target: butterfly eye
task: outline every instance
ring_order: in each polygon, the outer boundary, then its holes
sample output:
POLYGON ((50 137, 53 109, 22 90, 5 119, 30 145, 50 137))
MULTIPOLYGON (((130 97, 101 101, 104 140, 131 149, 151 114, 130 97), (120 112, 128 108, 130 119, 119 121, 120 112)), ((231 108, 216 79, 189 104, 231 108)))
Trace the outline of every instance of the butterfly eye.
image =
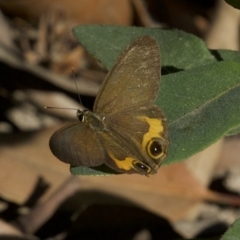
POLYGON ((134 167, 138 170, 140 171, 138 172, 141 172, 145 174, 150 172, 151 171, 150 167, 143 163, 138 161, 134 161, 136 162, 133 162, 134 167))
POLYGON ((147 146, 147 151, 150 157, 154 159, 156 159, 160 158, 163 152, 162 142, 160 138, 154 138, 150 140, 147 146))
POLYGON ((84 122, 85 121, 85 117, 87 111, 88 112, 87 110, 82 110, 84 111, 77 110, 77 117, 80 122, 84 122))

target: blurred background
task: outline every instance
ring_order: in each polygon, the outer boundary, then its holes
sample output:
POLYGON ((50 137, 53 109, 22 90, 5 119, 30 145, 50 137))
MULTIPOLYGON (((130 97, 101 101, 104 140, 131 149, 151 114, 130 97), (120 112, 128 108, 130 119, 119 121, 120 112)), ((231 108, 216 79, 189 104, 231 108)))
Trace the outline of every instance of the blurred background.
POLYGON ((81 108, 73 78, 76 79, 84 108, 92 109, 96 94, 107 72, 99 62, 87 53, 72 35, 72 26, 87 24, 98 24, 168 28, 177 28, 197 36, 204 40, 210 49, 222 49, 239 50, 239 10, 235 9, 221 0, 123 0, 119 1, 105 0, 54 0, 50 1, 24 0, 0 0, 0 166, 0 239, 130 239, 137 240, 168 239, 221 236, 236 218, 240 218, 240 176, 239 156, 240 142, 239 136, 229 137, 221 140, 204 151, 181 163, 161 167, 156 175, 150 178, 136 175, 128 175, 101 177, 72 177, 69 171, 69 166, 56 159, 49 150, 48 141, 53 132, 68 122, 76 119, 75 111, 48 110, 44 106, 81 108))

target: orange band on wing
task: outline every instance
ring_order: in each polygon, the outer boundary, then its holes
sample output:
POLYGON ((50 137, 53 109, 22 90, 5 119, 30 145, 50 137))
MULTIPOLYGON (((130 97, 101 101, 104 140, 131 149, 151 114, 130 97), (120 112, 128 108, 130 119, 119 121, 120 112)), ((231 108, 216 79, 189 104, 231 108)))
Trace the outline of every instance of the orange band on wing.
POLYGON ((164 127, 162 123, 162 120, 153 118, 150 118, 143 116, 137 118, 144 121, 148 123, 149 124, 149 128, 148 132, 144 134, 143 138, 142 147, 145 149, 149 141, 154 138, 162 138, 161 132, 162 133, 164 131, 164 127))
POLYGON ((131 157, 126 157, 125 159, 121 160, 120 160, 115 157, 114 156, 112 153, 108 152, 109 155, 114 161, 118 167, 118 168, 123 169, 127 171, 128 171, 134 168, 132 162, 133 164, 133 162, 135 159, 131 157))

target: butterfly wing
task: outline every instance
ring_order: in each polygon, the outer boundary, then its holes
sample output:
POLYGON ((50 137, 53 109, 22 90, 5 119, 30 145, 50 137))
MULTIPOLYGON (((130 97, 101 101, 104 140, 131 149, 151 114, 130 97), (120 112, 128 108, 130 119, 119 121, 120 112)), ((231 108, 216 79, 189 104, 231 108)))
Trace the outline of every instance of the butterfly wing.
POLYGON ((105 122, 108 127, 109 131, 99 135, 99 139, 101 139, 101 143, 106 146, 106 150, 108 154, 108 158, 105 158, 105 163, 110 167, 118 171, 130 173, 138 173, 148 175, 154 174, 160 166, 167 153, 169 143, 167 125, 163 112, 155 105, 147 105, 136 109, 126 110, 119 113, 116 113, 106 117, 105 122), (157 152, 153 151, 156 146, 157 152))
POLYGON ((155 173, 160 166, 167 153, 168 145, 167 124, 164 116, 162 112, 158 107, 152 104, 158 95, 160 78, 160 56, 158 44, 155 39, 149 36, 143 36, 134 41, 124 50, 107 76, 103 83, 95 101, 94 110, 99 115, 104 116, 104 122, 107 127, 108 131, 99 135, 100 142, 105 146, 108 156, 105 160, 106 164, 117 171, 132 173, 138 173, 148 175, 155 173))
POLYGON ((111 114, 117 111, 121 111, 133 107, 147 105, 155 100, 158 94, 160 77, 160 57, 158 44, 155 39, 150 36, 142 36, 130 44, 119 57, 114 66, 108 74, 101 87, 95 101, 94 108, 94 112, 99 113, 107 113, 111 114))
POLYGON ((56 157, 62 161, 70 164, 74 166, 97 166, 103 164, 105 157, 105 152, 100 143, 96 132, 86 124, 82 122, 78 122, 69 124, 61 128, 54 133, 51 137, 49 143, 50 148, 52 152, 56 157))
POLYGON ((132 42, 120 56, 112 69, 108 74, 101 87, 97 96, 94 106, 94 110, 96 117, 93 124, 84 122, 79 122, 65 126, 53 134, 50 140, 50 147, 54 155, 63 161, 75 166, 96 166, 105 163, 117 171, 131 173, 152 174, 156 172, 166 154, 168 145, 167 128, 165 119, 161 111, 158 107, 153 105, 153 102, 156 98, 159 90, 160 72, 160 57, 158 45, 154 38, 147 36, 143 36, 132 42), (101 124, 103 128, 98 128, 101 124))

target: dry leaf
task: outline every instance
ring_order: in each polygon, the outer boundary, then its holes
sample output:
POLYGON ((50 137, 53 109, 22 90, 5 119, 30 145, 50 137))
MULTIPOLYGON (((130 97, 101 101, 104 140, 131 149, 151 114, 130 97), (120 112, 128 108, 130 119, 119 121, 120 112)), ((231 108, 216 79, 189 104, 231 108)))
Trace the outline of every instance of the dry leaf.
MULTIPOLYGON (((179 220, 185 218, 192 208, 202 201, 207 200, 232 204, 239 204, 239 198, 228 197, 211 192, 198 181, 187 168, 184 162, 160 168, 157 174, 150 178, 145 177, 138 175, 121 175, 105 177, 80 177, 81 181, 81 189, 94 189, 113 194, 127 199, 134 202, 147 209, 164 216, 173 221, 179 220)), ((54 132, 54 128, 49 130, 41 131, 31 136, 21 135, 15 135, 15 141, 14 146, 10 137, 8 142, 7 139, 0 141, 6 143, 0 147, 1 155, 1 166, 3 166, 0 170, 0 181, 6 183, 0 187, 1 194, 6 197, 21 202, 29 195, 29 191, 39 175, 43 176, 46 180, 52 184, 52 190, 60 186, 69 175, 69 166, 56 159, 51 153, 48 147, 49 136, 54 132), (13 166, 18 171, 12 171, 13 166), (16 189, 22 189, 21 193, 16 189)), ((93 201, 97 202, 97 198, 93 201)))
POLYGON ((86 1, 80 0, 76 1, 72 0, 54 0, 50 1, 44 0, 40 1, 34 0, 13 0, 9 1, 1 0, 0 3, 0 7, 5 11, 12 15, 24 18, 39 18, 47 9, 56 7, 60 7, 65 10, 67 14, 72 20, 78 24, 102 24, 125 25, 130 25, 132 22, 132 14, 131 5, 129 0, 114 1, 110 0, 97 0, 99 1, 91 0, 86 1))

